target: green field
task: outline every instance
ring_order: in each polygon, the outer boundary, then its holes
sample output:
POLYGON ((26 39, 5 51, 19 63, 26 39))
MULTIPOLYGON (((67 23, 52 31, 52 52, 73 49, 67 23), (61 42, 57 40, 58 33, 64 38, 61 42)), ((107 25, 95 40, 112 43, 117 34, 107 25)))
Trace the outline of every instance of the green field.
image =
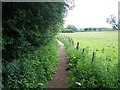
POLYGON ((69 37, 70 37, 74 40, 75 44, 75 48, 76 47, 76 43, 78 42, 80 43, 79 47, 80 45, 80 49, 83 48, 89 48, 89 49, 92 53, 93 51, 97 52, 96 54, 99 58, 100 56, 103 57, 108 57, 112 59, 113 59, 113 64, 114 62, 117 63, 118 59, 118 31, 104 31, 102 32, 85 32, 69 33, 63 33, 61 34, 69 37), (104 51, 104 52, 101 51, 105 50, 104 51))
POLYGON ((115 88, 119 86, 118 81, 120 77, 118 75, 118 31, 102 31, 100 32, 85 32, 67 33, 61 33, 59 36, 59 40, 61 40, 65 45, 68 58, 69 62, 68 69, 69 67, 69 85, 70 87, 85 88, 115 88), (79 42, 80 44, 79 46, 79 50, 76 50, 76 43, 79 42), (70 40, 72 38, 74 42, 74 44, 73 46, 70 40), (84 53, 82 53, 84 48, 84 53), (93 52, 95 53, 93 56, 93 52), (71 38, 68 38, 69 37, 71 38))

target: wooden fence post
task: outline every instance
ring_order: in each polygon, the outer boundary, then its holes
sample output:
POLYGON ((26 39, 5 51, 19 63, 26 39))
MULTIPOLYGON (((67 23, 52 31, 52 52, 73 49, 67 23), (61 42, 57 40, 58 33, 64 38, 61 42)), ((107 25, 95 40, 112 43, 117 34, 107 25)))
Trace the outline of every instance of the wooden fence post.
POLYGON ((78 51, 79 47, 79 42, 77 42, 76 50, 77 49, 78 51))
POLYGON ((71 39, 71 45, 72 43, 72 37, 71 39))
POLYGON ((74 47, 74 40, 72 40, 72 44, 74 47))
POLYGON ((104 47, 102 50, 102 53, 104 53, 104 47))
POLYGON ((93 52, 92 57, 92 62, 90 63, 92 63, 95 57, 95 52, 93 52))
POLYGON ((82 54, 83 54, 85 49, 83 48, 82 54))

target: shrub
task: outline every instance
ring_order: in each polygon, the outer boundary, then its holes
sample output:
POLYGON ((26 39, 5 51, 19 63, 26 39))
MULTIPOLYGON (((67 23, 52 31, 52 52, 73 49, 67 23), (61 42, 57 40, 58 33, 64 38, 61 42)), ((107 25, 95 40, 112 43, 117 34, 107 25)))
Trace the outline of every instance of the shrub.
POLYGON ((63 23, 63 19, 64 3, 52 3, 46 2, 48 3, 43 2, 45 3, 25 2, 10 2, 12 3, 3 2, 2 8, 3 14, 2 12, 3 20, 2 19, 3 26, 2 31, 3 35, 2 36, 3 41, 2 45, 3 59, 3 64, 6 65, 5 61, 10 62, 14 59, 18 60, 21 58, 25 57, 26 54, 32 52, 37 48, 40 46, 45 45, 52 39, 53 39, 61 27, 63 23))
POLYGON ((51 41, 47 46, 43 46, 39 48, 32 53, 27 55, 27 56, 23 58, 18 60, 14 59, 13 62, 9 63, 6 67, 3 67, 3 88, 45 88, 47 85, 48 80, 51 80, 54 73, 55 73, 57 62, 58 64, 58 45, 57 41, 53 40, 55 41, 51 41))

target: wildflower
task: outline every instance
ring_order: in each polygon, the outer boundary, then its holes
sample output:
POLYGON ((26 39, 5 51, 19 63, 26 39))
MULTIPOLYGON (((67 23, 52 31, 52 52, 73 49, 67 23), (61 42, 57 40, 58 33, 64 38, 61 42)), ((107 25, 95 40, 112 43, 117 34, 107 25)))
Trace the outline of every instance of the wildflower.
POLYGON ((74 58, 76 58, 75 56, 74 58))
POLYGON ((80 86, 82 85, 82 84, 78 82, 75 83, 80 86))

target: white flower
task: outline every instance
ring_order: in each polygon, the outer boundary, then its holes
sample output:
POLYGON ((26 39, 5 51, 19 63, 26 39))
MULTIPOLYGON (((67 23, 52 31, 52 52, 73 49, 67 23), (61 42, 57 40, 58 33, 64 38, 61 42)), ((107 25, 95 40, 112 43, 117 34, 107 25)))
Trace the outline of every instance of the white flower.
POLYGON ((71 62, 70 64, 69 62, 69 66, 72 66, 71 62))
POLYGON ((82 85, 82 84, 78 82, 75 83, 80 86, 82 85))
POLYGON ((38 85, 42 86, 44 84, 42 83, 38 83, 38 85))
POLYGON ((76 58, 75 56, 74 58, 76 58))

